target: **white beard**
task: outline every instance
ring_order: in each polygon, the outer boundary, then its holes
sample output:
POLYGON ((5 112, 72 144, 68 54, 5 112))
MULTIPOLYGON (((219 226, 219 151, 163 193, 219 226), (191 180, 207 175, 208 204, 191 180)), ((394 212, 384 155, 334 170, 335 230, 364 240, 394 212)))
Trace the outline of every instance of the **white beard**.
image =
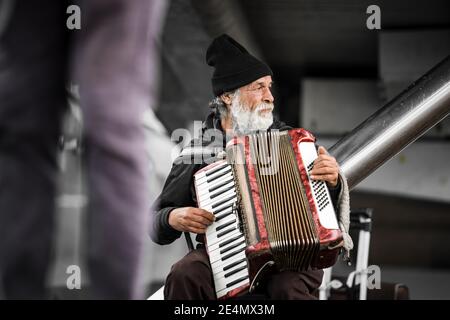
POLYGON ((272 125, 273 121, 273 116, 272 111, 275 106, 271 103, 262 103, 257 106, 254 110, 250 110, 248 106, 243 105, 240 100, 240 95, 238 90, 232 100, 231 110, 231 114, 232 128, 235 134, 240 135, 245 135, 250 133, 254 131, 262 130, 266 130, 272 125), (270 112, 264 112, 263 115, 260 115, 259 111, 266 109, 270 109, 270 112))

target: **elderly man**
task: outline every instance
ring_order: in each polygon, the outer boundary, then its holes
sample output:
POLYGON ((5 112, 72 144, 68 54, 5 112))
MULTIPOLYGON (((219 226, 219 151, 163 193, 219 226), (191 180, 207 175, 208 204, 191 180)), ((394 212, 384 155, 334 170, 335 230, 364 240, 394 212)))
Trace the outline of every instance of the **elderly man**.
MULTIPOLYGON (((210 131, 222 132, 222 136, 243 135, 259 130, 287 130, 291 128, 273 118, 274 98, 271 91, 272 81, 272 71, 267 65, 257 59, 231 37, 223 35, 213 40, 206 53, 207 64, 215 68, 212 80, 212 85, 215 98, 210 104, 213 110, 204 123, 202 140, 191 142, 190 152, 184 152, 175 162, 156 205, 155 217, 151 234, 154 241, 160 244, 168 244, 179 238, 183 231, 195 233, 200 244, 172 267, 165 284, 165 299, 216 299, 212 273, 207 253, 204 246, 204 234, 207 228, 214 220, 214 214, 197 207, 196 197, 193 182, 193 176, 195 172, 205 166, 208 159, 204 157, 204 162, 200 164, 190 161, 200 149, 192 146, 201 146, 206 149, 212 146, 224 148, 227 138, 220 141, 212 141, 210 131)), ((314 291, 321 285, 323 270, 310 270, 306 272, 283 271, 271 276, 263 290, 270 299, 307 299, 314 298, 314 291)), ((319 156, 315 163, 312 173, 314 179, 326 181, 330 189, 334 204, 336 204, 341 188, 338 172, 338 165, 335 159, 327 154, 323 147, 319 147, 319 156)))

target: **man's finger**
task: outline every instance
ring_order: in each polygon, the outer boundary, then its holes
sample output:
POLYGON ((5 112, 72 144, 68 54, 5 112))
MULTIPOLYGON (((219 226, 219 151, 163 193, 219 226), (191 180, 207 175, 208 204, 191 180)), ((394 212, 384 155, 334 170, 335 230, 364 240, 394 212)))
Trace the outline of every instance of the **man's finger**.
POLYGON ((320 154, 322 155, 318 155, 320 156, 316 158, 314 162, 315 164, 320 162, 323 161, 331 161, 336 162, 336 159, 334 157, 324 154, 320 154))
POLYGON ((314 176, 318 175, 331 174, 336 174, 338 173, 335 167, 323 167, 319 168, 315 168, 309 173, 314 176))
POLYGON ((197 234, 204 234, 206 231, 206 229, 202 229, 193 227, 188 227, 187 231, 190 232, 197 234))
POLYGON ((318 154, 320 155, 324 154, 322 155, 328 155, 328 153, 324 147, 323 146, 319 146, 318 150, 318 154))
POLYGON ((206 228, 206 226, 198 222, 194 221, 190 221, 187 223, 187 227, 190 228, 197 228, 195 229, 205 230, 206 228))
POLYGON ((210 212, 203 209, 197 208, 196 212, 195 210, 195 214, 196 214, 203 217, 211 222, 214 222, 215 218, 215 216, 210 212))
POLYGON ((323 174, 325 175, 321 175, 313 176, 312 178, 313 180, 328 181, 333 181, 338 177, 332 174, 323 174))
POLYGON ((210 220, 202 216, 197 214, 194 214, 190 217, 192 217, 192 220, 202 224, 202 225, 207 226, 211 225, 213 222, 210 220))
POLYGON ((337 162, 333 159, 322 159, 322 160, 315 162, 313 168, 317 168, 326 166, 337 167, 339 167, 338 166, 337 162))

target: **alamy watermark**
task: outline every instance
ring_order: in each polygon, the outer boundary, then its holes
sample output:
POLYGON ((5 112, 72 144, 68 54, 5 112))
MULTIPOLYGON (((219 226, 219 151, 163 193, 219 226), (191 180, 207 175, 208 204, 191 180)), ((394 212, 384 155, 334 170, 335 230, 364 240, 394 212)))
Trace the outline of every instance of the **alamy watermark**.
MULTIPOLYGON (((328 278, 325 277, 323 282, 319 289, 320 293, 321 300, 328 299, 330 293, 329 290, 331 289, 338 290, 342 290, 342 289, 354 291, 360 293, 359 299, 367 300, 367 290, 377 290, 381 289, 381 268, 377 265, 371 265, 366 268, 361 270, 356 270, 349 273, 344 284, 340 279, 336 278, 332 280, 325 280, 328 278)), ((331 269, 325 269, 326 274, 328 271, 328 277, 332 276, 329 273, 331 269)))
POLYGON ((381 268, 377 265, 369 265, 366 269, 360 270, 356 270, 350 273, 347 279, 347 283, 346 284, 348 288, 355 287, 356 285, 360 285, 363 279, 367 289, 370 290, 377 289, 381 289, 381 268))
MULTIPOLYGON (((381 8, 377 5, 369 5, 366 10, 366 14, 369 14, 366 21, 366 27, 370 30, 381 30, 381 8)), ((69 16, 68 16, 66 21, 66 25, 69 30, 81 30, 81 8, 77 5, 68 5, 66 12, 69 16)))
POLYGON ((379 266, 377 265, 370 265, 367 269, 368 278, 367 281, 367 288, 370 289, 381 289, 381 270, 379 266))
POLYGON ((81 28, 81 10, 79 6, 77 5, 71 5, 67 7, 66 12, 66 13, 70 15, 67 17, 66 23, 66 27, 70 30, 80 30, 81 28))
POLYGON ((81 268, 77 265, 69 265, 66 270, 66 274, 70 275, 67 277, 66 284, 67 289, 71 290, 76 289, 80 290, 81 288, 81 268))
MULTIPOLYGON (((172 133, 171 140, 176 143, 172 152, 172 159, 175 163, 190 164, 211 164, 218 160, 224 153, 223 142, 232 140, 234 136, 228 132, 224 133, 223 131, 214 128, 202 130, 202 121, 194 121, 194 132, 193 137, 190 131, 184 128, 175 129, 172 133), (181 153, 178 152, 182 149, 181 153)), ((262 175, 272 175, 278 172, 280 157, 280 141, 279 130, 274 129, 269 132, 263 131, 260 136, 254 138, 258 141, 258 147, 253 147, 251 161, 253 165, 257 163, 260 167, 262 175)), ((236 157, 233 159, 227 159, 230 164, 245 164, 245 157, 236 157)), ((232 147, 228 147, 228 149, 233 148, 237 151, 241 147, 237 144, 232 147)), ((238 140, 243 138, 236 137, 238 140)))
POLYGON ((366 10, 366 13, 371 15, 367 18, 366 23, 366 25, 369 30, 372 30, 377 29, 377 30, 381 29, 381 10, 379 6, 377 5, 369 5, 366 10))

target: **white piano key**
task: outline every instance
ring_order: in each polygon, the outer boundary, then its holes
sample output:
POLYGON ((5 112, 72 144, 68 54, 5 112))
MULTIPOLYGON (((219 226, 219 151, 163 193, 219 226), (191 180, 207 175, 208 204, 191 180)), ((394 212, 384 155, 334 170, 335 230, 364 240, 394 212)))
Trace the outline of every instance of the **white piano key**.
POLYGON ((212 223, 207 229, 206 232, 207 235, 219 232, 223 230, 223 229, 221 226, 225 225, 232 221, 236 221, 237 222, 232 225, 235 225, 237 228, 238 222, 237 215, 231 214, 229 215, 217 222, 212 223), (217 231, 218 226, 219 228, 220 226, 222 230, 217 231))
MULTIPOLYGON (((199 207, 212 213, 216 216, 219 216, 220 218, 219 220, 223 218, 223 214, 228 212, 233 209, 236 204, 237 198, 233 197, 224 202, 218 206, 213 208, 213 206, 211 205, 199 205, 199 207)), ((233 195, 229 195, 230 197, 233 195)), ((225 199, 228 197, 224 197, 225 199)))
POLYGON ((235 196, 234 199, 237 199, 236 192, 235 188, 231 190, 229 190, 221 195, 213 199, 207 199, 200 201, 199 200, 199 205, 206 210, 209 208, 211 212, 213 206, 220 202, 226 198, 231 196, 233 195, 235 196))
MULTIPOLYGON (((217 214, 219 214, 225 210, 229 209, 227 208, 232 208, 235 204, 237 199, 238 198, 234 197, 214 208, 213 207, 212 205, 208 205, 202 206, 204 205, 198 206, 201 208, 210 212, 211 212, 216 215, 217 214)), ((231 196, 231 195, 232 194, 228 195, 231 196)))
POLYGON ((213 241, 212 239, 218 238, 218 242, 221 242, 223 238, 229 234, 233 233, 233 231, 229 232, 227 232, 223 235, 219 237, 218 235, 222 234, 220 233, 227 230, 231 228, 235 228, 234 229, 238 228, 238 222, 234 219, 228 219, 226 222, 222 223, 223 224, 218 227, 222 227, 217 231, 217 226, 214 226, 208 230, 207 231, 206 236, 208 241, 213 241))
POLYGON ((226 218, 231 215, 237 216, 236 215, 232 205, 229 207, 219 211, 216 211, 214 214, 216 221, 215 219, 215 223, 219 223, 222 220, 226 218))
POLYGON ((243 252, 245 253, 246 244, 244 243, 240 243, 240 244, 223 254, 219 255, 218 260, 223 261, 221 262, 225 264, 227 263, 236 256, 243 252))
POLYGON ((219 179, 217 179, 210 183, 206 183, 199 184, 197 180, 195 180, 195 182, 197 190, 198 193, 202 194, 206 192, 208 192, 208 190, 217 186, 218 185, 219 185, 225 181, 230 180, 228 179, 232 178, 232 174, 230 172, 219 179))
POLYGON ((229 259, 223 260, 222 259, 228 255, 238 250, 243 251, 245 251, 246 246, 245 239, 241 238, 237 239, 237 240, 222 248, 219 248, 209 253, 210 261, 212 263, 217 262, 215 261, 221 260, 226 262, 230 260, 229 259), (225 251, 224 254, 220 252, 225 251))
POLYGON ((226 295, 226 294, 232 290, 233 290, 242 286, 247 285, 251 282, 249 280, 248 278, 230 287, 220 291, 216 291, 217 298, 221 298, 221 297, 226 295))
POLYGON ((237 196, 235 191, 232 191, 223 195, 222 195, 213 201, 201 202, 199 202, 199 207, 209 211, 215 214, 220 212, 220 209, 228 207, 232 207, 233 205, 237 200, 237 196), (230 203, 228 206, 224 204, 228 203, 230 203), (221 201, 226 200, 223 202, 221 201))
POLYGON ((224 176, 224 178, 220 178, 220 183, 215 183, 214 185, 210 184, 209 185, 206 191, 212 194, 215 192, 224 185, 230 183, 235 184, 235 182, 234 177, 230 174, 226 175, 228 176, 224 176))
POLYGON ((207 232, 206 235, 207 242, 208 246, 213 245, 217 242, 221 241, 223 239, 227 236, 230 236, 235 234, 239 234, 241 233, 239 228, 238 227, 237 223, 233 225, 228 227, 227 227, 219 232, 207 232), (219 236, 222 232, 227 232, 223 235, 219 236))
POLYGON ((247 259, 248 258, 243 258, 239 259, 235 259, 232 263, 228 263, 223 266, 220 268, 215 268, 214 271, 213 275, 217 278, 228 278, 240 271, 245 269, 248 270, 247 259))
POLYGON ((242 251, 233 257, 229 259, 228 259, 224 262, 220 260, 217 261, 211 264, 211 266, 213 274, 217 274, 224 271, 228 271, 226 270, 224 270, 224 268, 238 261, 246 259, 245 251, 242 251))
POLYGON ((201 179, 203 179, 207 177, 207 176, 211 176, 211 175, 229 168, 231 166, 224 163, 208 170, 205 170, 201 172, 195 174, 196 178, 201 179))
POLYGON ((196 178, 195 178, 199 186, 200 185, 206 183, 210 183, 227 174, 232 172, 231 168, 232 167, 228 166, 210 175, 207 175, 207 172, 203 173, 199 175, 196 175, 196 178))
POLYGON ((233 181, 232 181, 228 183, 215 190, 212 192, 206 191, 200 194, 200 196, 198 200, 198 202, 204 202, 210 199, 215 199, 225 192, 223 191, 227 192, 231 190, 235 190, 235 185, 233 181))
POLYGON ((229 243, 238 241, 242 238, 246 239, 245 238, 245 236, 240 232, 230 235, 224 236, 224 237, 221 241, 211 245, 208 244, 208 252, 210 253, 222 248, 228 245, 229 243), (224 243, 225 243, 228 242, 226 245, 220 246, 224 243))
POLYGON ((214 275, 216 291, 219 291, 224 289, 234 281, 244 276, 248 276, 248 270, 246 267, 244 268, 240 266, 236 268, 235 272, 230 272, 226 278, 223 273, 214 275))
POLYGON ((227 276, 228 277, 235 273, 236 273, 242 269, 244 268, 242 267, 248 268, 247 262, 247 258, 236 259, 231 265, 230 263, 226 263, 220 268, 216 268, 215 271, 216 271, 215 275, 218 277, 223 277, 227 276), (227 270, 224 270, 225 266, 227 266, 227 270))
POLYGON ((210 256, 211 254, 215 255, 218 254, 214 252, 218 251, 217 252, 225 250, 236 244, 246 240, 244 234, 240 233, 237 234, 233 236, 228 236, 217 243, 213 245, 208 247, 209 252, 210 256))
POLYGON ((233 189, 229 190, 226 191, 216 197, 212 199, 208 198, 200 199, 198 202, 199 207, 205 208, 208 207, 212 210, 212 207, 216 208, 221 205, 219 203, 226 198, 227 198, 233 195, 235 200, 237 199, 236 191, 233 187, 233 189))
POLYGON ((225 289, 227 289, 227 284, 229 284, 235 281, 236 280, 249 275, 247 269, 245 269, 238 272, 227 278, 219 277, 215 277, 215 286, 216 292, 219 292, 225 289))
POLYGON ((223 169, 230 166, 228 163, 224 162, 220 163, 216 163, 218 164, 212 168, 208 169, 209 170, 204 170, 201 172, 194 174, 197 176, 204 176, 204 175, 213 173, 223 169))
MULTIPOLYGON (((227 282, 227 279, 231 279, 232 277, 238 273, 243 271, 244 270, 248 272, 248 267, 247 262, 244 258, 244 260, 240 260, 238 264, 234 265, 233 266, 233 267, 226 271, 221 270, 223 269, 219 269, 215 270, 218 272, 213 273, 213 277, 216 279, 222 279, 227 282)), ((234 280, 228 280, 228 283, 232 281, 234 280)))

